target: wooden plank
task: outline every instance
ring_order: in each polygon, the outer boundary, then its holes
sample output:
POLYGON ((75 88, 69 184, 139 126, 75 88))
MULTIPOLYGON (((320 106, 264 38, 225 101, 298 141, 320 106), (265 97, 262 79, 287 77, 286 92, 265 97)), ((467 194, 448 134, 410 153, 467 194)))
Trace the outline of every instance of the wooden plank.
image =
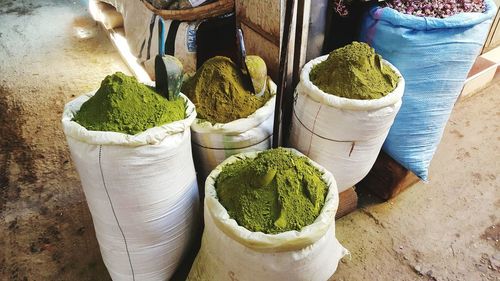
POLYGON ((307 44, 305 55, 305 62, 309 61, 320 56, 324 54, 323 51, 323 47, 326 37, 328 33, 326 31, 328 23, 328 15, 331 10, 329 7, 330 0, 311 0, 309 6, 309 12, 305 15, 309 18, 306 21, 307 25, 308 33, 306 40, 307 44))
POLYGON ((268 75, 276 82, 278 77, 279 59, 279 46, 270 41, 264 36, 254 31, 254 30, 243 23, 241 26, 245 36, 245 42, 248 55, 257 55, 263 58, 266 63, 268 70, 268 75))
POLYGON ((361 182, 356 185, 359 188, 363 188, 369 190, 377 196, 385 200, 393 198, 414 184, 420 181, 418 177, 403 167, 388 155, 382 151, 381 151, 373 167, 369 173, 361 182))
POLYGON ((498 64, 500 64, 500 46, 496 48, 495 48, 488 52, 481 55, 481 57, 485 58, 485 59, 489 60, 498 64))
POLYGON ((275 41, 279 42, 281 31, 280 22, 284 15, 282 9, 284 5, 283 1, 269 0, 236 0, 235 5, 237 20, 245 23, 251 22, 253 26, 258 26, 263 31, 270 36, 274 38, 275 41))
POLYGON ((294 88, 299 82, 299 77, 301 70, 305 63, 308 42, 307 42, 309 27, 309 17, 310 13, 311 1, 309 0, 305 0, 301 1, 298 1, 296 16, 296 24, 298 27, 295 32, 295 42, 293 58, 292 84, 294 88))
POLYGON ((500 10, 498 10, 496 15, 490 28, 490 30, 484 45, 483 48, 482 53, 485 53, 498 46, 500 46, 500 10))
POLYGON ((284 1, 268 0, 236 0, 235 5, 237 25, 241 25, 243 31, 245 36, 245 42, 247 49, 247 54, 254 54, 263 58, 267 65, 269 74, 273 80, 277 82, 279 63, 280 37, 281 37, 284 12, 282 8, 284 5, 284 1))
POLYGON ((240 24, 246 26, 255 32, 259 34, 265 39, 271 43, 277 46, 280 46, 280 38, 277 38, 260 27, 260 26, 245 18, 241 19, 239 19, 240 24))
POLYGON ((336 215, 336 219, 338 219, 356 210, 357 208, 358 201, 358 197, 356 192, 353 188, 349 188, 339 194, 339 204, 336 215))
POLYGON ((492 81, 494 77, 498 67, 498 63, 485 58, 483 56, 479 56, 476 60, 468 75, 468 77, 465 82, 461 93, 459 101, 463 99, 471 96, 488 85, 492 81))

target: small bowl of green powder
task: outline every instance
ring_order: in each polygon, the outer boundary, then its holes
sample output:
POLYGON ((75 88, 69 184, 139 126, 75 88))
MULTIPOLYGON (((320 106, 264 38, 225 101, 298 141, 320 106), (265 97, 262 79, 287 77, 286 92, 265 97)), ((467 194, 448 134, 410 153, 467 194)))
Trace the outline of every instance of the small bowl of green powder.
POLYGON ((273 235, 291 231, 299 232, 319 220, 333 221, 337 205, 334 206, 333 214, 324 214, 324 209, 332 210, 332 200, 338 199, 337 189, 331 174, 296 151, 291 149, 278 148, 256 153, 250 153, 233 156, 224 162, 208 177, 206 188, 207 197, 214 195, 222 207, 226 210, 230 218, 235 220, 237 224, 251 232, 260 232, 273 235), (210 190, 213 184, 214 190, 210 190), (324 174, 329 173, 329 177, 324 174))
POLYGON ((183 97, 171 101, 156 93, 153 87, 148 86, 141 83, 134 77, 118 72, 114 74, 107 76, 102 82, 100 87, 94 95, 84 102, 74 116, 73 120, 90 131, 116 132, 131 135, 135 135, 150 129, 187 118, 186 107, 187 98, 183 97))

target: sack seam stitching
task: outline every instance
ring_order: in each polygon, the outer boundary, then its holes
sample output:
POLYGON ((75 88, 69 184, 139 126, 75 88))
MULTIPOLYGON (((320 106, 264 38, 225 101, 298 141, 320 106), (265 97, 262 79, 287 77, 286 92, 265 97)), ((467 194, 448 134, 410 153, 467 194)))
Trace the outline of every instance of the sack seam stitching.
POLYGON ((234 148, 215 148, 204 146, 194 142, 192 143, 195 145, 203 148, 215 150, 234 150, 250 148, 251 147, 260 144, 265 141, 266 141, 270 138, 271 138, 273 134, 270 134, 270 135, 261 141, 258 142, 247 146, 234 148))
POLYGON ((101 174, 102 181, 103 183, 104 189, 107 195, 111 208, 113 214, 116 221, 118 227, 123 238, 130 266, 132 274, 132 277, 133 281, 135 281, 135 276, 128 247, 128 244, 126 239, 122 228, 116 215, 113 204, 108 191, 103 172, 101 160, 102 149, 102 145, 99 145, 99 166, 101 174))
MULTIPOLYGON (((308 131, 314 135, 320 138, 330 141, 335 142, 339 142, 350 143, 359 142, 360 140, 337 140, 328 138, 320 135, 308 128, 300 119, 297 114, 295 110, 293 110, 293 114, 296 118, 299 123, 308 131)), ((361 140, 362 141, 366 141, 370 140, 375 139, 383 135, 383 133, 370 138, 369 138, 365 140, 361 140)))
MULTIPOLYGON (((323 104, 320 104, 320 105, 316 114, 314 120, 312 131, 314 131, 315 130, 316 122, 318 118, 320 112, 323 104)), ((309 143, 309 147, 307 151, 307 154, 305 155, 309 156, 310 155, 310 151, 312 146, 313 136, 313 134, 312 133, 309 143)))
POLYGON ((296 111, 294 109, 293 113, 299 123, 308 131, 314 135, 315 135, 321 138, 329 141, 338 142, 344 142, 348 143, 351 142, 355 142, 353 141, 346 141, 336 140, 325 137, 322 136, 316 133, 310 129, 301 121, 297 115, 296 111))

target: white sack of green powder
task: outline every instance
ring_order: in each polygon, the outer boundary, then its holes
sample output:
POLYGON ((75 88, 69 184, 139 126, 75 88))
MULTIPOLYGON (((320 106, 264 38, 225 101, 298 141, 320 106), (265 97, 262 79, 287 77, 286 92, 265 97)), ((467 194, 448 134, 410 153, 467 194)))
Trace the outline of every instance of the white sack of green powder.
MULTIPOLYGON (((328 280, 336 270, 339 260, 349 252, 340 244, 335 236, 335 214, 337 210, 339 197, 335 180, 331 173, 313 161, 309 162, 323 173, 323 180, 327 183, 329 188, 325 203, 319 215, 314 222, 298 231, 289 231, 277 234, 267 234, 260 232, 252 232, 243 227, 238 225, 236 221, 230 217, 227 211, 218 200, 215 185, 216 179, 225 165, 230 164, 240 159, 257 157, 258 152, 251 152, 231 156, 219 165, 208 177, 205 186, 204 220, 205 224, 201 247, 188 277, 188 281, 225 280, 253 281, 258 280, 289 281, 297 280, 322 281, 328 280)), ((293 149, 288 149, 297 155, 304 156, 299 152, 293 149)))
POLYGON ((263 106, 247 117, 235 120, 228 123, 217 123, 213 124, 203 119, 196 119, 191 127, 192 135, 193 152, 196 160, 197 168, 203 179, 218 165, 224 160, 230 156, 240 153, 265 150, 271 148, 271 142, 274 125, 274 113, 276 98, 276 84, 270 79, 268 79, 267 86, 272 96, 263 106))
POLYGON ((303 67, 295 93, 295 103, 292 116, 292 123, 289 143, 291 147, 295 148, 330 171, 336 179, 339 193, 355 185, 366 176, 372 167, 389 132, 395 117, 401 106, 405 84, 405 80, 397 69, 388 62, 384 61, 386 65, 392 68, 400 78, 395 89, 382 98, 365 100, 351 99, 325 93, 310 81, 310 72, 314 65, 318 64, 327 59, 328 55, 314 59, 303 67))
POLYGON ((113 132, 90 131, 72 120, 74 115, 93 93, 76 98, 65 106, 62 123, 73 161, 79 174, 85 195, 92 217, 103 260, 112 279, 117 280, 163 281, 169 280, 190 248, 199 225, 199 197, 195 170, 192 158, 190 140, 190 125, 196 117, 194 106, 186 97, 181 95, 187 101, 186 119, 148 129, 135 135, 113 132))

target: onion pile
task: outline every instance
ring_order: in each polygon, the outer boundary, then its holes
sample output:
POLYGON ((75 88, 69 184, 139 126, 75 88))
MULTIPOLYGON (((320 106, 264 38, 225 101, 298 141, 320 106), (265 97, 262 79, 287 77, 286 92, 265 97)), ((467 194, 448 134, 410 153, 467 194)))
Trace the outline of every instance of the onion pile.
POLYGON ((466 12, 477 12, 481 13, 485 11, 485 5, 483 0, 411 0, 392 0, 390 1, 386 1, 383 6, 389 7, 398 11, 399 12, 416 16, 425 17, 446 18, 453 15, 466 12))
MULTIPOLYGON (((480 13, 484 12, 486 8, 483 0, 389 0, 383 2, 382 6, 392 8, 399 12, 406 14, 423 17, 446 18, 453 15, 466 12, 478 12, 480 13)), ((352 2, 358 0, 334 0, 334 7, 336 12, 341 16, 347 16, 349 13, 349 9, 352 2)))

